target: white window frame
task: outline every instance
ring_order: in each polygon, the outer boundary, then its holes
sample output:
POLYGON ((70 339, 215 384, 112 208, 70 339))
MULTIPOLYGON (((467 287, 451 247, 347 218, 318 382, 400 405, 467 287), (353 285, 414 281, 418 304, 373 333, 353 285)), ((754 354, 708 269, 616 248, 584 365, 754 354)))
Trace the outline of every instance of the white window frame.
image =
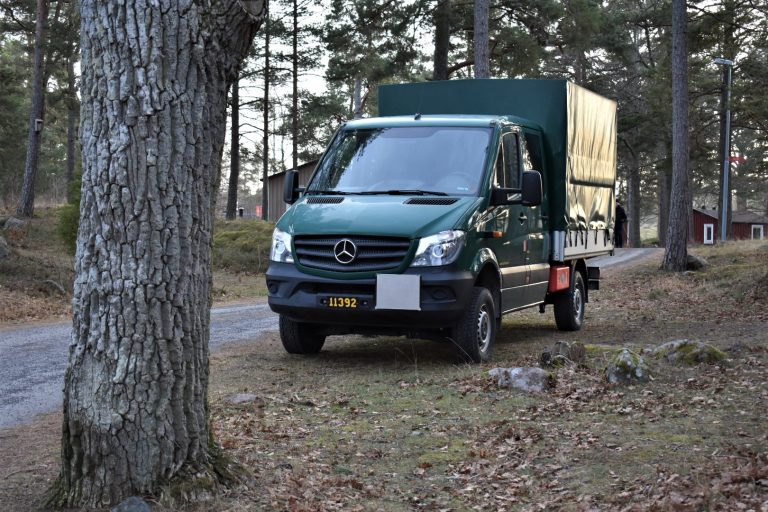
POLYGON ((703 244, 710 245, 714 244, 714 223, 705 223, 704 225, 703 240, 703 244))
POLYGON ((761 224, 752 224, 751 227, 751 239, 763 240, 764 236, 764 226, 761 224), (755 233, 756 229, 759 229, 759 237, 755 239, 755 233))

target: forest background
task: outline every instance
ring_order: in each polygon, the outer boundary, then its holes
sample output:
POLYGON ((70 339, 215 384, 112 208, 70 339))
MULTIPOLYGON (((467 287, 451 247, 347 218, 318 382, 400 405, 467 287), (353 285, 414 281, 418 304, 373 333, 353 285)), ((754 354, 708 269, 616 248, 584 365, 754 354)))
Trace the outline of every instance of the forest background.
MULTIPOLYGON (((225 151, 219 211, 234 215, 236 205, 253 215, 262 203, 261 184, 265 177, 316 159, 335 130, 349 118, 376 114, 378 84, 474 77, 474 3, 470 0, 271 0, 269 19, 257 38, 231 98, 230 149, 225 151)), ((619 194, 631 217, 630 244, 639 245, 641 224, 656 225, 659 243, 664 245, 672 177, 671 43, 671 0, 501 0, 491 2, 489 15, 490 75, 499 78, 566 78, 619 102, 619 194)), ((722 101, 726 68, 713 63, 719 56, 733 61, 731 149, 733 208, 768 214, 768 184, 764 178, 768 145, 768 98, 763 89, 768 80, 768 5, 754 0, 688 1, 690 167, 689 174, 693 205, 716 209, 720 195, 724 129, 722 101)), ((34 179, 38 205, 55 205, 69 200, 80 167, 77 138, 79 122, 79 22, 75 0, 0 0, 0 208, 11 210, 18 203, 24 177, 35 43, 35 22, 41 8, 45 10, 41 44, 44 93, 39 169, 34 179)))

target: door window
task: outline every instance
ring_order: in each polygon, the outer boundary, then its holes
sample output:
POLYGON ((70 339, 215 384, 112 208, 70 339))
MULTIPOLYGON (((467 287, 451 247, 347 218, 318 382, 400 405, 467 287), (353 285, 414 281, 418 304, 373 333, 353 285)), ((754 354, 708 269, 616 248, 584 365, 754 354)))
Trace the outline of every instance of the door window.
POLYGON ((534 170, 538 171, 543 175, 544 170, 541 145, 541 139, 539 135, 531 132, 525 132, 524 137, 525 143, 523 147, 523 162, 526 170, 534 170))
POLYGON ((495 171, 494 185, 505 188, 520 188, 520 156, 519 152, 517 134, 513 133, 508 133, 503 135, 496 162, 495 171))

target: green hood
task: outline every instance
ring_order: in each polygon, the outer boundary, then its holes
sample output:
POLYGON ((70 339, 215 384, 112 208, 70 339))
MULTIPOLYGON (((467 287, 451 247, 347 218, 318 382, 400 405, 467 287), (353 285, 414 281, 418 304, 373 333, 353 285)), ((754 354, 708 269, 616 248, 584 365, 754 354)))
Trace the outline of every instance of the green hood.
MULTIPOLYGON (((434 205, 404 204, 410 200, 442 199, 434 196, 420 196, 416 198, 412 196, 345 196, 340 204, 310 204, 305 197, 288 210, 278 222, 278 228, 294 235, 330 234, 404 237, 412 239, 424 237, 446 230, 464 227, 459 225, 470 208, 482 198, 475 197, 458 197, 455 203, 448 205, 434 205)), ((310 196, 313 200, 324 196, 310 196)))

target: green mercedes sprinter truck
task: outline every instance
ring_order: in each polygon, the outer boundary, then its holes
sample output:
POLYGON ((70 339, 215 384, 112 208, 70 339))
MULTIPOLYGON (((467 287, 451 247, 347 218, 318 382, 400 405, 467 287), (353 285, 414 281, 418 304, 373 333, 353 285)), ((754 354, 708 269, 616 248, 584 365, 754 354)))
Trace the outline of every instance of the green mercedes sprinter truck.
POLYGON ((480 363, 489 360, 503 313, 552 304, 557 329, 580 330, 590 290, 599 288, 599 269, 587 263, 591 257, 612 253, 616 173, 616 103, 565 80, 486 80, 442 81, 379 87, 379 117, 349 121, 335 135, 307 184, 299 184, 296 172, 286 172, 284 200, 292 205, 276 224, 266 278, 270 308, 278 314, 281 340, 288 353, 305 354, 321 351, 327 336, 353 333, 439 339, 453 343, 463 360, 480 363))

